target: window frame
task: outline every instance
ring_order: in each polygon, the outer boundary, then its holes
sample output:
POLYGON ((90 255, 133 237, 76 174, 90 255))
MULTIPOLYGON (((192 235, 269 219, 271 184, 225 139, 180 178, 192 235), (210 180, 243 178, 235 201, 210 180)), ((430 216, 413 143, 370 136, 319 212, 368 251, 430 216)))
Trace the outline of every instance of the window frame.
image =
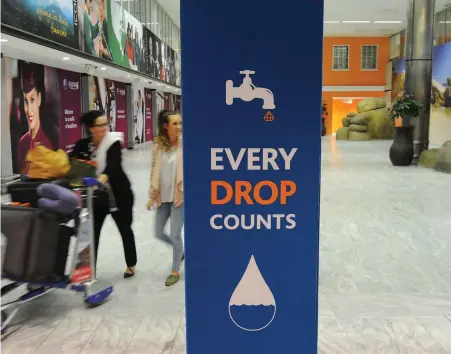
POLYGON ((379 46, 380 45, 374 44, 363 44, 365 45, 361 45, 361 51, 360 49, 361 54, 360 63, 361 63, 360 67, 361 71, 378 71, 379 69, 378 64, 379 46), (365 47, 375 47, 376 49, 376 56, 375 61, 376 67, 373 69, 371 69, 363 68, 363 48, 365 47))
POLYGON ((332 56, 332 71, 349 71, 350 69, 350 58, 351 48, 349 44, 335 44, 333 45, 332 56), (347 68, 345 69, 340 68, 338 69, 334 67, 335 52, 335 48, 338 47, 348 47, 347 68))

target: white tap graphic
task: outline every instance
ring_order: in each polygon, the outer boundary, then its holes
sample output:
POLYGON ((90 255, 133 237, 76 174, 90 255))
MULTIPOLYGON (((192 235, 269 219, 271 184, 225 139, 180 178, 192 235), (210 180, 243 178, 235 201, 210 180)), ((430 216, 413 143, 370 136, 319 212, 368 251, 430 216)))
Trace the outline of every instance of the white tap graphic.
POLYGON ((239 98, 247 102, 251 101, 256 98, 263 100, 263 109, 275 109, 273 93, 269 89, 256 87, 253 85, 252 80, 249 75, 255 74, 255 71, 245 70, 239 73, 246 75, 243 79, 243 83, 238 87, 233 87, 233 80, 226 80, 226 105, 232 105, 235 98, 239 98))

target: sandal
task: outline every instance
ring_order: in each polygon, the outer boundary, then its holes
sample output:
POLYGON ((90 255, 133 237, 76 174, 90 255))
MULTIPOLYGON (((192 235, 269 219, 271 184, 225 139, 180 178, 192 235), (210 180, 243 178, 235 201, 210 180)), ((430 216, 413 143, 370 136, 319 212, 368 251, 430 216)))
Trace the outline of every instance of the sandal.
POLYGON ((165 284, 167 287, 175 285, 179 280, 179 275, 171 274, 167 277, 165 284))
POLYGON ((126 271, 124 273, 124 279, 130 278, 134 276, 135 274, 134 270, 132 268, 134 267, 127 267, 126 271))

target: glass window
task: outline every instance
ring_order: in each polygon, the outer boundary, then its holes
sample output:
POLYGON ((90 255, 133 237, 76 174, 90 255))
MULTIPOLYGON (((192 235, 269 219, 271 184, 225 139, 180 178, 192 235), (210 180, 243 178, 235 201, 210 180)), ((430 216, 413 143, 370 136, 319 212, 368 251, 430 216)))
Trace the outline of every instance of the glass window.
POLYGON ((133 15, 134 17, 135 6, 135 2, 133 1, 128 1, 128 9, 129 13, 133 15))
POLYGON ((155 34, 157 34, 158 14, 156 2, 155 0, 151 0, 151 31, 155 34))
POLYGON ((168 45, 170 45, 170 41, 171 25, 171 21, 170 17, 166 14, 166 41, 168 45))
POLYGON ((441 45, 445 43, 446 14, 446 13, 447 12, 443 11, 437 15, 437 20, 436 33, 437 31, 436 40, 437 38, 436 43, 437 45, 441 45))
POLYGON ((161 38, 163 42, 165 41, 166 23, 166 17, 164 12, 162 9, 161 14, 161 28, 160 32, 161 34, 161 38))
POLYGON ((167 41, 168 45, 172 48, 172 25, 173 27, 172 19, 168 16, 167 20, 168 18, 167 35, 167 41))
POLYGON ((159 4, 159 15, 160 17, 158 23, 159 21, 159 38, 162 38, 164 34, 164 13, 161 6, 159 4))
POLYGON ((153 17, 153 28, 152 32, 156 35, 158 36, 158 29, 159 13, 158 4, 155 0, 154 12, 153 17))
POLYGON ((166 12, 166 32, 165 34, 166 42, 170 47, 170 31, 171 21, 170 17, 169 17, 166 12))
POLYGON ((180 47, 178 47, 177 30, 177 27, 174 23, 173 25, 172 28, 172 47, 175 51, 176 50, 180 47))
POLYGON ((141 2, 139 1, 134 1, 135 6, 133 14, 136 19, 141 22, 141 2))
POLYGON ((147 25, 147 17, 146 19, 147 11, 146 13, 147 2, 144 0, 140 0, 140 8, 141 22, 143 22, 146 27, 147 25))
POLYGON ((163 9, 162 15, 163 13, 163 25, 162 23, 163 34, 162 32, 163 41, 166 42, 167 36, 167 16, 163 9))
POLYGON ((451 8, 446 11, 445 28, 445 42, 451 42, 451 8))
POLYGON ((363 45, 361 48, 361 69, 364 70, 377 70, 377 66, 378 48, 376 45, 363 45))
POLYGON ((151 29, 152 16, 151 15, 153 11, 151 11, 152 6, 152 2, 150 1, 146 1, 146 18, 145 23, 146 21, 146 27, 150 29, 151 29))
POLYGON ((161 12, 160 7, 157 1, 156 3, 157 15, 157 19, 156 23, 155 32, 154 32, 157 36, 157 37, 161 38, 160 32, 161 18, 161 12))
POLYGON ((349 46, 347 45, 334 45, 333 48, 333 70, 349 70, 349 46))

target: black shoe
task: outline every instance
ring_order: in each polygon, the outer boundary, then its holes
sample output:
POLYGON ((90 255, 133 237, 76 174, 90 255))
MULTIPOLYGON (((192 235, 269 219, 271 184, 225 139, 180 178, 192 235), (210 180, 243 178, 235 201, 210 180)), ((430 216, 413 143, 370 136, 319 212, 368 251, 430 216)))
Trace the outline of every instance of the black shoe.
POLYGON ((129 267, 128 267, 126 272, 124 272, 124 279, 130 278, 134 276, 135 274, 135 272, 129 267))

